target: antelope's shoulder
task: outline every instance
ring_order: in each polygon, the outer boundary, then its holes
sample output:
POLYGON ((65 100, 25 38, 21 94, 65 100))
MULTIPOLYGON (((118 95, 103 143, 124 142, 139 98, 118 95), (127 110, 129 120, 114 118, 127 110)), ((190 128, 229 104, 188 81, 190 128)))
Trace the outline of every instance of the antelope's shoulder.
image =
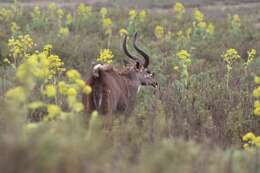
POLYGON ((111 71, 115 71, 114 67, 110 64, 98 64, 94 66, 92 72, 92 73, 95 77, 99 77, 99 75, 100 71, 107 72, 111 71))

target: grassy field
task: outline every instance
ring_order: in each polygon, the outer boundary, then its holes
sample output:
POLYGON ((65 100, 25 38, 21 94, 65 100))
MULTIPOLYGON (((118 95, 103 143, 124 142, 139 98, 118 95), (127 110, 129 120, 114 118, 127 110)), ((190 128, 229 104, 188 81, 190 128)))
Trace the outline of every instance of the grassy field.
MULTIPOLYGON (((24 1, 14 3, 7 1, 0 2, 0 169, 2 173, 24 172, 28 173, 43 172, 53 173, 90 172, 123 172, 127 173, 136 172, 186 172, 218 172, 255 173, 260 172, 260 117, 260 104, 258 100, 260 96, 260 62, 259 58, 260 42, 260 15, 259 10, 260 4, 256 1, 222 1, 202 0, 179 3, 167 0, 161 1, 86 1, 92 5, 67 1, 57 1, 57 4, 48 2, 24 1), (94 63, 111 63, 118 68, 122 68, 127 58, 122 49, 123 35, 128 34, 130 39, 136 31, 139 35, 138 43, 151 57, 150 70, 156 73, 156 79, 160 86, 160 90, 142 86, 134 112, 130 115, 115 115, 111 132, 102 128, 103 117, 94 112, 90 115, 85 115, 81 101, 82 92, 87 94, 92 90, 83 81, 88 78, 94 63), (124 116, 128 116, 128 122, 120 121, 124 116)), ((130 41, 128 48, 135 54, 130 41)))

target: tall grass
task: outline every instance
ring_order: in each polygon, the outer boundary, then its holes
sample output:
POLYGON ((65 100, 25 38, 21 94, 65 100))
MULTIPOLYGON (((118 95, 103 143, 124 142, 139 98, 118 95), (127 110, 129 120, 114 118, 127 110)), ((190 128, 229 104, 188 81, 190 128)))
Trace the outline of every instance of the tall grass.
MULTIPOLYGON (((4 9, 0 8, 0 46, 1 51, 0 70, 0 170, 4 172, 107 172, 254 172, 260 172, 259 150, 252 148, 246 151, 242 149, 243 144, 242 137, 251 130, 255 135, 260 135, 260 126, 259 119, 253 115, 253 100, 252 92, 255 87, 254 80, 255 75, 259 75, 259 59, 258 55, 248 66, 246 70, 244 64, 247 60, 247 51, 253 48, 259 50, 260 32, 254 27, 255 15, 251 16, 246 12, 237 17, 242 11, 237 11, 229 15, 227 11, 221 11, 221 16, 211 16, 203 11, 198 11, 194 14, 195 9, 187 9, 185 15, 177 18, 175 10, 146 10, 146 17, 140 17, 141 10, 134 10, 129 16, 129 9, 123 8, 107 8, 108 12, 105 17, 100 15, 100 8, 96 7, 84 6, 79 10, 78 6, 62 8, 53 4, 42 7, 22 7, 18 3, 4 9), (8 45, 8 40, 12 37, 29 34, 36 45, 25 54, 34 55, 36 50, 41 51, 45 44, 53 45, 52 53, 58 55, 64 63, 66 69, 76 68, 85 79, 90 72, 92 65, 96 60, 101 49, 110 49, 113 53, 113 64, 119 68, 124 65, 125 56, 122 50, 122 37, 119 32, 122 28, 126 30, 130 36, 137 30, 141 36, 140 44, 151 57, 151 63, 150 67, 155 73, 160 86, 159 91, 143 87, 138 96, 135 109, 132 115, 115 115, 112 130, 108 131, 102 129, 102 115, 93 114, 91 118, 83 112, 70 112, 72 116, 62 119, 34 124, 29 123, 28 110, 7 103, 4 94, 11 88, 22 85, 23 81, 19 81, 15 76, 17 69, 24 61, 19 62, 15 68, 6 62, 5 58, 12 60, 13 56, 8 45), (227 71, 225 62, 222 56, 228 48, 235 48, 241 57, 239 61, 232 63, 232 68, 229 72, 228 85, 226 79, 227 71), (121 120, 122 116, 128 116, 128 121, 123 124, 121 120), (112 24, 104 24, 107 18, 111 19, 112 24), (208 27, 212 23, 214 29, 208 27)), ((52 99, 45 99, 37 89, 27 94, 29 99, 38 98, 52 104, 52 99)), ((56 101, 65 112, 70 109, 65 98, 56 101)), ((66 78, 66 73, 60 73, 53 84, 66 78)), ((23 54, 22 59, 28 57, 23 54)), ((40 85, 38 80, 35 85, 40 85)))

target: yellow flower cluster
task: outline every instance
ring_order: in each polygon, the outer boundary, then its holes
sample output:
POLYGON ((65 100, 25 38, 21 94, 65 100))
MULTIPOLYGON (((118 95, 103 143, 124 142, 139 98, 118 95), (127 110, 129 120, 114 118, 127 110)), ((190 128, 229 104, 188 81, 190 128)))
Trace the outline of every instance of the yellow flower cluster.
MULTIPOLYGON (((260 104, 259 100, 256 100, 254 103, 254 115, 256 116, 260 116, 260 104)), ((253 91, 254 98, 255 96, 257 98, 258 97, 259 99, 260 95, 260 90, 259 92, 260 88, 259 87, 253 91)))
POLYGON ((238 52, 235 50, 237 49, 231 48, 227 50, 222 56, 223 59, 226 64, 227 71, 226 76, 226 85, 228 89, 230 76, 231 75, 231 71, 235 62, 239 61, 241 57, 240 56, 238 52))
POLYGON ((105 18, 107 16, 108 12, 107 8, 104 8, 104 7, 100 9, 100 14, 102 18, 105 18))
POLYGON ((145 10, 141 10, 139 14, 139 18, 141 22, 144 22, 147 15, 145 10))
POLYGON ((82 3, 78 6, 77 11, 77 15, 80 17, 87 18, 91 16, 92 14, 92 7, 84 4, 82 3))
POLYGON ((110 35, 112 34, 112 24, 113 24, 111 19, 107 17, 105 18, 103 18, 102 23, 102 25, 105 31, 105 34, 110 35))
POLYGON ((46 116, 44 120, 46 121, 50 120, 55 119, 62 114, 62 112, 61 108, 57 105, 53 104, 49 104, 48 106, 47 104, 47 109, 48 113, 47 118, 46 116))
MULTIPOLYGON (((260 101, 257 99, 259 99, 260 95, 260 86, 256 87, 253 91, 253 95, 257 100, 255 100, 254 105, 254 115, 256 116, 260 116, 260 101)), ((259 76, 255 76, 255 79, 254 80, 256 84, 260 84, 260 78, 259 76)))
MULTIPOLYGON (((89 94, 91 91, 91 87, 82 80, 79 72, 73 69, 66 72, 67 81, 56 82, 59 84, 49 82, 53 81, 48 79, 56 77, 58 73, 65 70, 63 67, 63 63, 58 56, 50 54, 52 46, 47 44, 42 52, 36 53, 29 55, 24 59, 23 63, 19 65, 16 71, 16 77, 19 82, 20 86, 15 87, 7 91, 5 95, 7 100, 10 101, 10 104, 17 106, 23 105, 27 108, 32 110, 36 109, 40 107, 46 107, 48 114, 45 116, 44 121, 50 121, 57 118, 64 118, 69 115, 73 115, 73 112, 79 112, 83 111, 84 106, 78 99, 79 94, 82 93, 89 94), (60 106, 56 104, 50 104, 43 101, 38 100, 29 102, 31 95, 31 90, 35 88, 41 88, 41 94, 49 99, 49 100, 54 98, 57 99, 58 94, 67 98, 67 104, 70 110, 69 112, 64 112, 60 106)), ((35 98, 36 93, 33 93, 35 98)), ((42 99, 44 97, 39 97, 42 99)))
POLYGON ((204 19, 204 15, 200 10, 196 8, 194 11, 194 25, 195 29, 198 28, 199 30, 211 35, 214 33, 215 29, 214 25, 211 23, 207 23, 204 19))
POLYGON ((135 10, 133 9, 129 11, 129 20, 132 21, 136 19, 137 19, 141 22, 144 22, 146 18, 147 14, 148 13, 144 10, 141 10, 139 13, 135 10))
POLYGON ((177 57, 182 60, 186 60, 190 58, 190 54, 185 50, 182 50, 177 53, 177 57))
POLYGON ((107 17, 108 12, 107 8, 101 8, 100 13, 100 14, 102 18, 102 26, 105 31, 105 34, 109 36, 113 35, 112 34, 112 27, 113 23, 111 19, 112 18, 107 17))
POLYGON ((48 9, 53 11, 57 9, 57 5, 53 2, 48 4, 48 9))
POLYGON ((244 149, 246 150, 250 148, 251 147, 259 147, 260 149, 260 136, 256 136, 254 133, 250 132, 248 133, 245 135, 244 135, 242 140, 245 142, 246 142, 243 146, 244 149))
POLYGON ((246 60, 245 64, 246 69, 250 63, 251 64, 254 59, 255 59, 256 55, 256 50, 254 49, 250 49, 252 50, 248 50, 247 53, 248 54, 247 61, 246 60))
POLYGON ((199 22, 203 22, 204 20, 204 15, 197 7, 194 11, 194 18, 199 24, 199 22))
POLYGON ((207 33, 212 34, 213 34, 215 30, 215 26, 211 23, 209 23, 206 29, 207 33))
POLYGON ((81 77, 80 73, 76 70, 72 69, 66 72, 67 82, 65 81, 59 81, 57 86, 50 84, 46 85, 43 94, 50 98, 56 97, 57 93, 61 95, 66 97, 67 103, 71 112, 64 112, 58 105, 52 104, 44 104, 44 106, 47 106, 48 114, 45 118, 44 121, 49 121, 57 118, 61 118, 62 119, 67 117, 70 113, 77 112, 82 112, 84 108, 84 105, 78 100, 78 96, 81 92, 87 94, 91 93, 91 87, 84 82, 81 78, 81 77))
POLYGON ((58 36, 63 38, 68 37, 69 33, 69 29, 66 27, 60 27, 59 31, 58 36))
POLYGON ((18 32, 21 28, 18 26, 16 22, 12 22, 11 25, 11 29, 12 35, 14 35, 18 34, 18 32))
POLYGON ((134 20, 136 18, 137 14, 136 10, 133 9, 129 11, 129 18, 130 20, 134 20))
POLYGON ((43 94, 50 98, 52 98, 56 96, 56 87, 54 85, 50 84, 49 84, 45 86, 45 91, 44 89, 43 94))
POLYGON ((182 3, 178 2, 174 5, 173 10, 176 15, 176 17, 179 21, 185 13, 185 8, 182 3))
POLYGON ((184 81, 184 84, 187 86, 189 78, 189 70, 188 70, 190 65, 191 65, 192 62, 190 58, 191 57, 190 53, 186 50, 180 50, 176 55, 177 57, 180 61, 179 66, 175 65, 174 68, 174 70, 179 71, 180 67, 181 69, 181 76, 184 81))
POLYGON ((128 35, 128 31, 126 29, 122 28, 119 30, 119 35, 122 37, 126 35, 128 35))
POLYGON ((112 60, 114 56, 111 50, 107 49, 101 49, 99 57, 97 57, 97 61, 103 62, 109 64, 113 63, 112 62, 112 60))
POLYGON ((26 101, 27 98, 26 93, 26 92, 23 87, 19 86, 8 90, 5 94, 5 96, 8 100, 17 104, 20 104, 26 101))
POLYGON ((58 8, 56 12, 58 17, 60 20, 64 17, 64 10, 60 8, 59 9, 58 8))
POLYGON ((0 11, 0 21, 6 22, 11 21, 11 20, 14 16, 14 12, 13 14, 12 10, 4 8, 1 8, 0 11))
POLYGON ((73 22, 73 18, 71 14, 69 12, 66 16, 66 21, 65 22, 66 26, 70 26, 73 22))
POLYGON ((38 80, 42 80, 51 79, 59 73, 64 71, 65 70, 63 66, 64 64, 61 60, 57 55, 50 55, 48 54, 46 49, 48 49, 46 46, 43 52, 33 54, 27 57, 23 63, 17 68, 16 75, 17 79, 22 83, 28 87, 32 88, 35 84, 34 80, 35 81, 38 80))
POLYGON ((233 63, 237 61, 241 58, 240 56, 236 50, 237 49, 231 48, 229 49, 222 55, 223 59, 230 68, 232 68, 232 65, 235 64, 233 63))
POLYGON ((241 25, 241 20, 238 14, 236 14, 232 16, 231 23, 232 29, 240 29, 241 25))
POLYGON ((165 32, 163 27, 161 25, 157 25, 154 30, 154 35, 155 35, 157 39, 162 39, 164 36, 164 32, 165 32))
POLYGON ((8 46, 10 50, 11 55, 15 62, 16 62, 17 58, 22 58, 26 56, 29 50, 33 48, 34 44, 32 38, 28 35, 21 35, 16 38, 12 37, 12 38, 8 40, 8 46))
POLYGON ((36 17, 40 17, 42 15, 41 12, 40 8, 37 4, 33 9, 33 13, 32 11, 31 15, 33 18, 36 17))

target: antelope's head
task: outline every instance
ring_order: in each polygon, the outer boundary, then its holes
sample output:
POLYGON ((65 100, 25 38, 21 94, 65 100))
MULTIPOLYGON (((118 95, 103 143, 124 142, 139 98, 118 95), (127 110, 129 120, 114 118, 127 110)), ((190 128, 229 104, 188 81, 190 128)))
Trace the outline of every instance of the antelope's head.
POLYGON ((154 73, 152 72, 148 69, 149 63, 149 56, 142 50, 136 45, 137 33, 135 33, 133 41, 133 46, 136 51, 142 56, 142 58, 138 58, 132 55, 128 52, 126 44, 127 40, 127 35, 125 36, 123 44, 123 48, 126 55, 131 59, 130 66, 128 73, 131 79, 136 81, 138 85, 152 86, 156 88, 158 87, 158 85, 154 77, 154 73))

